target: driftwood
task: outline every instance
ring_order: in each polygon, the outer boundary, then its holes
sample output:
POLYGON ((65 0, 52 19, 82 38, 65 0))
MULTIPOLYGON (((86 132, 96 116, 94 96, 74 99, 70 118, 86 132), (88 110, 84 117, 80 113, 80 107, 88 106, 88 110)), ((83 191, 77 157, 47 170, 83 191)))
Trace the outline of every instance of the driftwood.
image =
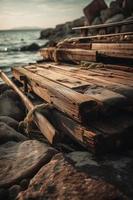
MULTIPOLYGON (((54 139, 55 140, 57 136, 57 132, 56 130, 50 122, 41 114, 37 111, 35 111, 33 115, 35 116, 33 118, 38 127, 43 134, 48 140, 50 143, 54 143, 54 139)), ((1 70, 0 72, 0 76, 3 80, 7 84, 14 89, 16 93, 20 96, 27 109, 30 111, 34 109, 34 105, 33 104, 21 91, 1 70)))

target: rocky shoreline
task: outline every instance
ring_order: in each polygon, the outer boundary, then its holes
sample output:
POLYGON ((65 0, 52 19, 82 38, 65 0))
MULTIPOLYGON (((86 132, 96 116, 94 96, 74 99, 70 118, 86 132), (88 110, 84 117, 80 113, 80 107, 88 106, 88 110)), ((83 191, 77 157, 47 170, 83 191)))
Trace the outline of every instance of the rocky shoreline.
POLYGON ((132 157, 133 151, 129 151, 121 153, 107 155, 102 157, 95 157, 89 152, 82 150, 78 151, 70 146, 70 151, 61 150, 55 146, 51 147, 45 139, 39 138, 39 133, 34 134, 31 132, 29 136, 23 131, 20 128, 19 123, 26 117, 25 108, 19 97, 17 95, 12 89, 5 85, 1 85, 0 88, 0 143, 0 200, 6 199, 7 200, 30 200, 28 199, 40 200, 45 198, 50 200, 55 199, 66 200, 76 199, 94 200, 98 199, 103 200, 107 199, 111 200, 118 199, 129 200, 133 198, 133 193, 132 189, 133 183, 132 171, 133 161, 132 157))
MULTIPOLYGON (((127 0, 116 0, 111 2, 109 6, 106 4, 104 0, 99 0, 99 2, 103 3, 107 6, 99 8, 98 6, 98 11, 96 10, 97 8, 93 7, 92 8, 91 16, 90 14, 89 17, 92 20, 88 20, 86 17, 82 17, 73 21, 62 24, 57 25, 55 28, 48 28, 41 31, 40 35, 40 39, 46 39, 50 41, 43 47, 55 46, 56 43, 66 38, 78 36, 81 34, 77 31, 72 30, 73 27, 78 27, 88 25, 92 25, 105 24, 117 22, 124 20, 132 20, 133 18, 133 1, 131 0, 125 1, 127 0)), ((133 30, 133 25, 130 25, 126 26, 122 26, 120 30, 117 26, 116 30, 114 30, 111 28, 109 28, 107 33, 116 32, 129 32, 133 30)), ((100 31, 96 33, 91 31, 91 34, 101 34, 103 30, 100 30, 100 31)), ((97 0, 92 1, 95 3, 96 2, 97 4, 97 0)), ((86 12, 85 15, 87 14, 86 12)))
MULTIPOLYGON (((80 32, 72 30, 73 27, 79 27, 87 25, 92 25, 105 24, 117 22, 124 20, 126 21, 133 20, 133 1, 131 0, 118 0, 112 1, 109 5, 109 6, 106 4, 104 0, 98 0, 101 3, 105 5, 104 6, 100 8, 101 7, 95 8, 93 5, 91 14, 89 14, 89 18, 87 20, 88 13, 86 12, 84 8, 84 14, 86 15, 72 21, 61 24, 56 25, 55 28, 47 28, 41 31, 39 39, 44 39, 49 41, 44 44, 45 45, 39 46, 38 44, 34 43, 31 44, 27 46, 22 47, 19 51, 37 51, 42 48, 47 47, 51 47, 56 46, 57 43, 67 38, 75 37, 80 36, 80 32)), ((133 26, 131 23, 131 25, 113 28, 109 28, 107 29, 107 33, 129 32, 133 30, 133 26)), ((97 32, 93 30, 89 33, 91 34, 105 34, 104 30, 102 29, 97 32)), ((97 4, 97 0, 92 0, 95 4, 95 1, 97 4)))

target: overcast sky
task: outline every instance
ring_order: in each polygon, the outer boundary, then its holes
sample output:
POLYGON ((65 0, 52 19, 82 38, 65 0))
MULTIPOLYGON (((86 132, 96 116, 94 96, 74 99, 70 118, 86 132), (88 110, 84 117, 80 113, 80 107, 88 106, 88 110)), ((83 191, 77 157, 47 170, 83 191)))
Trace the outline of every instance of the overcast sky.
MULTIPOLYGON (((19 27, 32 26, 42 27, 42 28, 55 26, 57 24, 72 20, 77 18, 83 15, 82 9, 92 0, 39 0, 0 0, 0 29, 7 29, 19 27)), ((110 2, 112 0, 106 0, 106 2, 110 2)))

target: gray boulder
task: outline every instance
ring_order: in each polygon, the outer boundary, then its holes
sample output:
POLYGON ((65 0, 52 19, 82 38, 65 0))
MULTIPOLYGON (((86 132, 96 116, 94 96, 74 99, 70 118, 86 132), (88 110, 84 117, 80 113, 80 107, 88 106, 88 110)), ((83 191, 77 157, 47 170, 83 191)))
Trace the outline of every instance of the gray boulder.
POLYGON ((91 26, 92 25, 95 25, 102 24, 102 21, 100 17, 96 17, 92 22, 91 26))
POLYGON ((25 108, 18 95, 12 90, 6 90, 5 92, 0 95, 0 116, 8 116, 18 121, 24 120, 23 119, 25 115, 25 108))
POLYGON ((54 30, 53 28, 48 28, 43 30, 42 30, 40 34, 40 38, 38 39, 48 39, 52 34, 53 36, 54 30))
POLYGON ((20 51, 37 51, 41 48, 40 47, 38 44, 34 43, 30 44, 31 45, 21 47, 20 51))
POLYGON ((16 130, 17 132, 19 124, 17 120, 14 119, 7 116, 0 116, 0 122, 4 122, 5 123, 9 126, 16 130))
POLYGON ((115 15, 107 20, 106 19, 105 24, 117 22, 124 20, 124 15, 122 14, 117 14, 115 15))
POLYGON ((99 16, 99 15, 101 11, 102 10, 107 9, 107 5, 104 0, 94 0, 92 1, 90 2, 92 3, 88 3, 90 4, 86 6, 83 10, 84 14, 86 18, 86 20, 89 26, 95 18, 95 17, 99 16))
POLYGON ((130 16, 133 12, 133 0, 123 0, 123 2, 122 6, 124 11, 124 15, 126 16, 130 16))
POLYGON ((100 13, 100 17, 102 21, 102 23, 106 23, 107 20, 113 17, 118 14, 121 14, 122 13, 122 9, 119 7, 117 6, 119 5, 114 6, 113 4, 111 8, 107 8, 107 9, 101 11, 100 13))
POLYGON ((18 142, 27 140, 27 137, 26 137, 20 133, 16 131, 12 128, 6 124, 2 122, 0 122, 0 144, 3 144, 9 142, 7 141, 11 141, 18 142))
POLYGON ((21 182, 23 179, 33 177, 41 167, 50 161, 53 156, 56 152, 56 150, 47 145, 43 143, 41 143, 35 140, 30 140, 26 141, 17 143, 9 142, 0 146, 0 188, 7 187, 7 188, 17 184, 21 182))

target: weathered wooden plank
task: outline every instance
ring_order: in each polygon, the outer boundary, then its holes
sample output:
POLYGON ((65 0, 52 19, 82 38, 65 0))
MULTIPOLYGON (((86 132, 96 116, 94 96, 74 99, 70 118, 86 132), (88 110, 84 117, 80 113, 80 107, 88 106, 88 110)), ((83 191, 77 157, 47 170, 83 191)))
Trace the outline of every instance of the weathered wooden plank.
MULTIPOLYGON (((115 101, 116 106, 118 102, 118 106, 121 106, 121 103, 125 104, 125 102, 126 98, 122 95, 119 94, 104 87, 100 86, 95 83, 95 86, 94 83, 88 82, 86 81, 84 85, 82 83, 80 86, 80 83, 77 87, 73 87, 73 89, 77 89, 75 90, 85 94, 89 95, 89 96, 94 98, 100 101, 104 104, 104 103, 108 105, 109 106, 110 104, 112 109, 112 104, 114 104, 113 102, 115 101), (85 92, 83 92, 82 91, 82 87, 83 89, 83 91, 85 90, 85 92), (78 89, 79 87, 79 91, 78 89)), ((36 70, 34 69, 36 73, 37 74, 46 78, 50 78, 46 76, 50 74, 51 74, 52 70, 48 68, 47 69, 43 68, 36 67, 36 70)), ((65 80, 66 78, 68 82, 71 82, 71 77, 73 76, 65 75, 65 80)), ((60 76, 61 74, 58 70, 58 73, 55 73, 56 77, 58 76, 60 80, 60 76)), ((54 80, 52 75, 50 79, 50 80, 54 80)), ((67 87, 72 88, 71 86, 67 85, 67 87)), ((32 70, 30 69, 26 68, 28 69, 26 70, 32 70)), ((80 82, 80 81, 78 78, 77 80, 80 82)), ((54 75, 54 72, 53 73, 54 75)))
POLYGON ((76 62, 83 60, 86 61, 96 61, 97 57, 97 53, 96 51, 81 49, 71 49, 55 48, 44 48, 46 49, 41 49, 40 51, 41 55, 45 60, 56 61, 73 62, 73 63, 76 62))
POLYGON ((102 104, 101 106, 102 103, 97 101, 97 100, 86 95, 81 94, 68 88, 51 81, 43 77, 37 75, 23 68, 14 68, 13 70, 13 74, 16 79, 20 80, 21 75, 22 76, 26 76, 28 80, 28 83, 32 86, 33 81, 35 83, 34 87, 34 91, 36 94, 39 90, 39 94, 42 90, 42 94, 46 92, 44 91, 47 91, 46 95, 42 96, 43 99, 47 101, 46 98, 47 94, 49 95, 48 100, 50 96, 50 102, 56 107, 63 112, 79 121, 81 121, 87 116, 91 118, 96 111, 96 110, 101 108, 102 104), (36 85, 38 86, 37 91, 36 89, 36 85))
POLYGON ((99 35, 94 35, 82 37, 73 37, 69 39, 67 40, 69 41, 73 41, 82 40, 86 39, 84 40, 88 39, 88 40, 92 39, 96 39, 107 38, 111 37, 124 36, 133 35, 133 32, 125 32, 123 33, 119 33, 105 34, 101 35, 97 34, 99 35))
POLYGON ((82 49, 86 50, 90 50, 92 45, 90 44, 92 43, 83 43, 69 42, 70 41, 66 42, 68 41, 65 42, 61 44, 60 43, 60 47, 64 49, 64 48, 69 49, 81 49, 84 50, 82 49))
MULTIPOLYGON (((51 63, 52 64, 48 63, 50 64, 43 64, 37 65, 38 67, 47 68, 51 68, 51 69, 56 71, 59 73, 61 73, 73 76, 74 77, 76 77, 80 79, 84 75, 85 78, 86 76, 86 79, 82 79, 88 82, 89 79, 96 79, 94 80, 103 82, 105 78, 105 82, 108 82, 108 80, 110 84, 115 84, 119 86, 119 84, 123 85, 123 87, 125 83, 125 85, 129 85, 129 87, 133 86, 132 84, 133 82, 132 76, 133 78, 133 73, 123 72, 119 72, 123 74, 121 76, 118 71, 118 74, 116 69, 112 73, 112 70, 102 68, 98 69, 98 68, 95 69, 91 68, 85 69, 81 67, 81 68, 76 66, 76 67, 72 65, 59 65, 51 63), (78 73, 78 77, 77 75, 78 73)), ((111 65, 107 65, 108 68, 111 65)))
POLYGON ((90 71, 98 73, 104 76, 108 76, 106 77, 111 76, 112 76, 117 78, 129 80, 130 80, 132 84, 133 82, 133 73, 124 72, 120 70, 115 70, 111 69, 111 70, 107 68, 102 68, 98 69, 99 68, 95 69, 91 69, 88 71, 92 72, 90 71))
POLYGON ((112 51, 114 50, 99 50, 98 52, 98 56, 102 57, 103 55, 105 57, 106 55, 106 59, 108 57, 118 58, 127 59, 133 59, 133 53, 131 52, 130 54, 130 50, 128 53, 128 51, 116 50, 112 51))
MULTIPOLYGON (((129 103, 127 101, 128 98, 122 94, 118 93, 115 91, 111 90, 111 89, 101 85, 97 85, 97 84, 96 80, 95 82, 88 81, 90 82, 85 82, 88 84, 84 85, 80 85, 80 86, 76 88, 75 86, 73 89, 82 94, 88 95, 93 98, 94 98, 98 101, 102 102, 103 106, 103 112, 105 115, 106 111, 108 115, 112 112, 116 111, 121 108, 121 107, 125 109, 128 107, 129 107, 129 103)), ((49 68, 41 67, 33 65, 26 68, 28 70, 32 70, 36 72, 37 74, 46 78, 45 74, 43 71, 47 73, 46 74, 50 74, 52 70, 49 68), (37 73, 37 71, 39 72, 40 70, 40 73, 37 73)), ((69 78, 71 81, 71 76, 72 78, 75 74, 75 73, 73 74, 67 74, 66 76, 69 83, 69 78)), ((60 71, 58 71, 57 76, 61 77, 60 76, 60 71)), ((80 73, 77 77, 79 78, 78 80, 80 81, 80 73)), ((42 94, 39 95, 39 92, 38 95, 40 96, 42 96, 42 94)), ((32 88, 34 84, 33 82, 32 86, 32 88)), ((70 85, 66 86, 69 87, 69 86, 70 85)), ((51 79, 52 81, 52 78, 51 79)), ((34 88, 33 89, 34 91, 34 88)))
MULTIPOLYGON (((128 69, 128 68, 120 66, 109 65, 105 65, 98 63, 88 63, 88 69, 86 71, 87 73, 93 76, 93 75, 98 74, 104 76, 108 76, 106 77, 112 76, 116 78, 124 79, 129 80, 127 79, 131 80, 131 84, 133 80, 133 75, 132 68, 128 69), (89 68, 89 64, 94 64, 94 70, 93 68, 89 68), (127 73, 126 71, 127 69, 127 73), (128 71, 129 70, 129 73, 128 71)), ((35 66, 33 65, 28 67, 27 69, 33 68, 33 70, 36 70, 38 66, 39 67, 49 69, 51 69, 53 71, 57 71, 58 73, 58 74, 63 71, 65 72, 66 71, 73 72, 74 74, 78 71, 79 73, 81 70, 81 75, 84 68, 79 66, 69 65, 58 65, 55 63, 45 63, 43 64, 39 64, 35 66)))
MULTIPOLYGON (((83 70, 72 65, 58 65, 54 63, 47 63, 49 64, 43 63, 45 64, 37 64, 38 67, 46 68, 47 69, 51 69, 57 72, 57 73, 61 73, 66 74, 69 76, 78 78, 78 79, 87 81, 90 86, 101 86, 105 88, 123 95, 126 96, 129 101, 133 98, 133 89, 130 85, 128 86, 123 83, 118 83, 113 80, 113 82, 109 80, 104 79, 105 76, 104 75, 100 77, 96 76, 90 76, 89 74, 89 70, 83 70)), ((30 66, 28 67, 33 67, 37 68, 34 66, 30 66)))
POLYGON ((71 77, 63 74, 58 73, 54 71, 43 68, 35 67, 37 68, 26 68, 27 70, 37 74, 50 80, 55 81, 55 82, 65 86, 73 89, 79 87, 88 85, 88 83, 84 81, 80 80, 76 78, 71 77))

